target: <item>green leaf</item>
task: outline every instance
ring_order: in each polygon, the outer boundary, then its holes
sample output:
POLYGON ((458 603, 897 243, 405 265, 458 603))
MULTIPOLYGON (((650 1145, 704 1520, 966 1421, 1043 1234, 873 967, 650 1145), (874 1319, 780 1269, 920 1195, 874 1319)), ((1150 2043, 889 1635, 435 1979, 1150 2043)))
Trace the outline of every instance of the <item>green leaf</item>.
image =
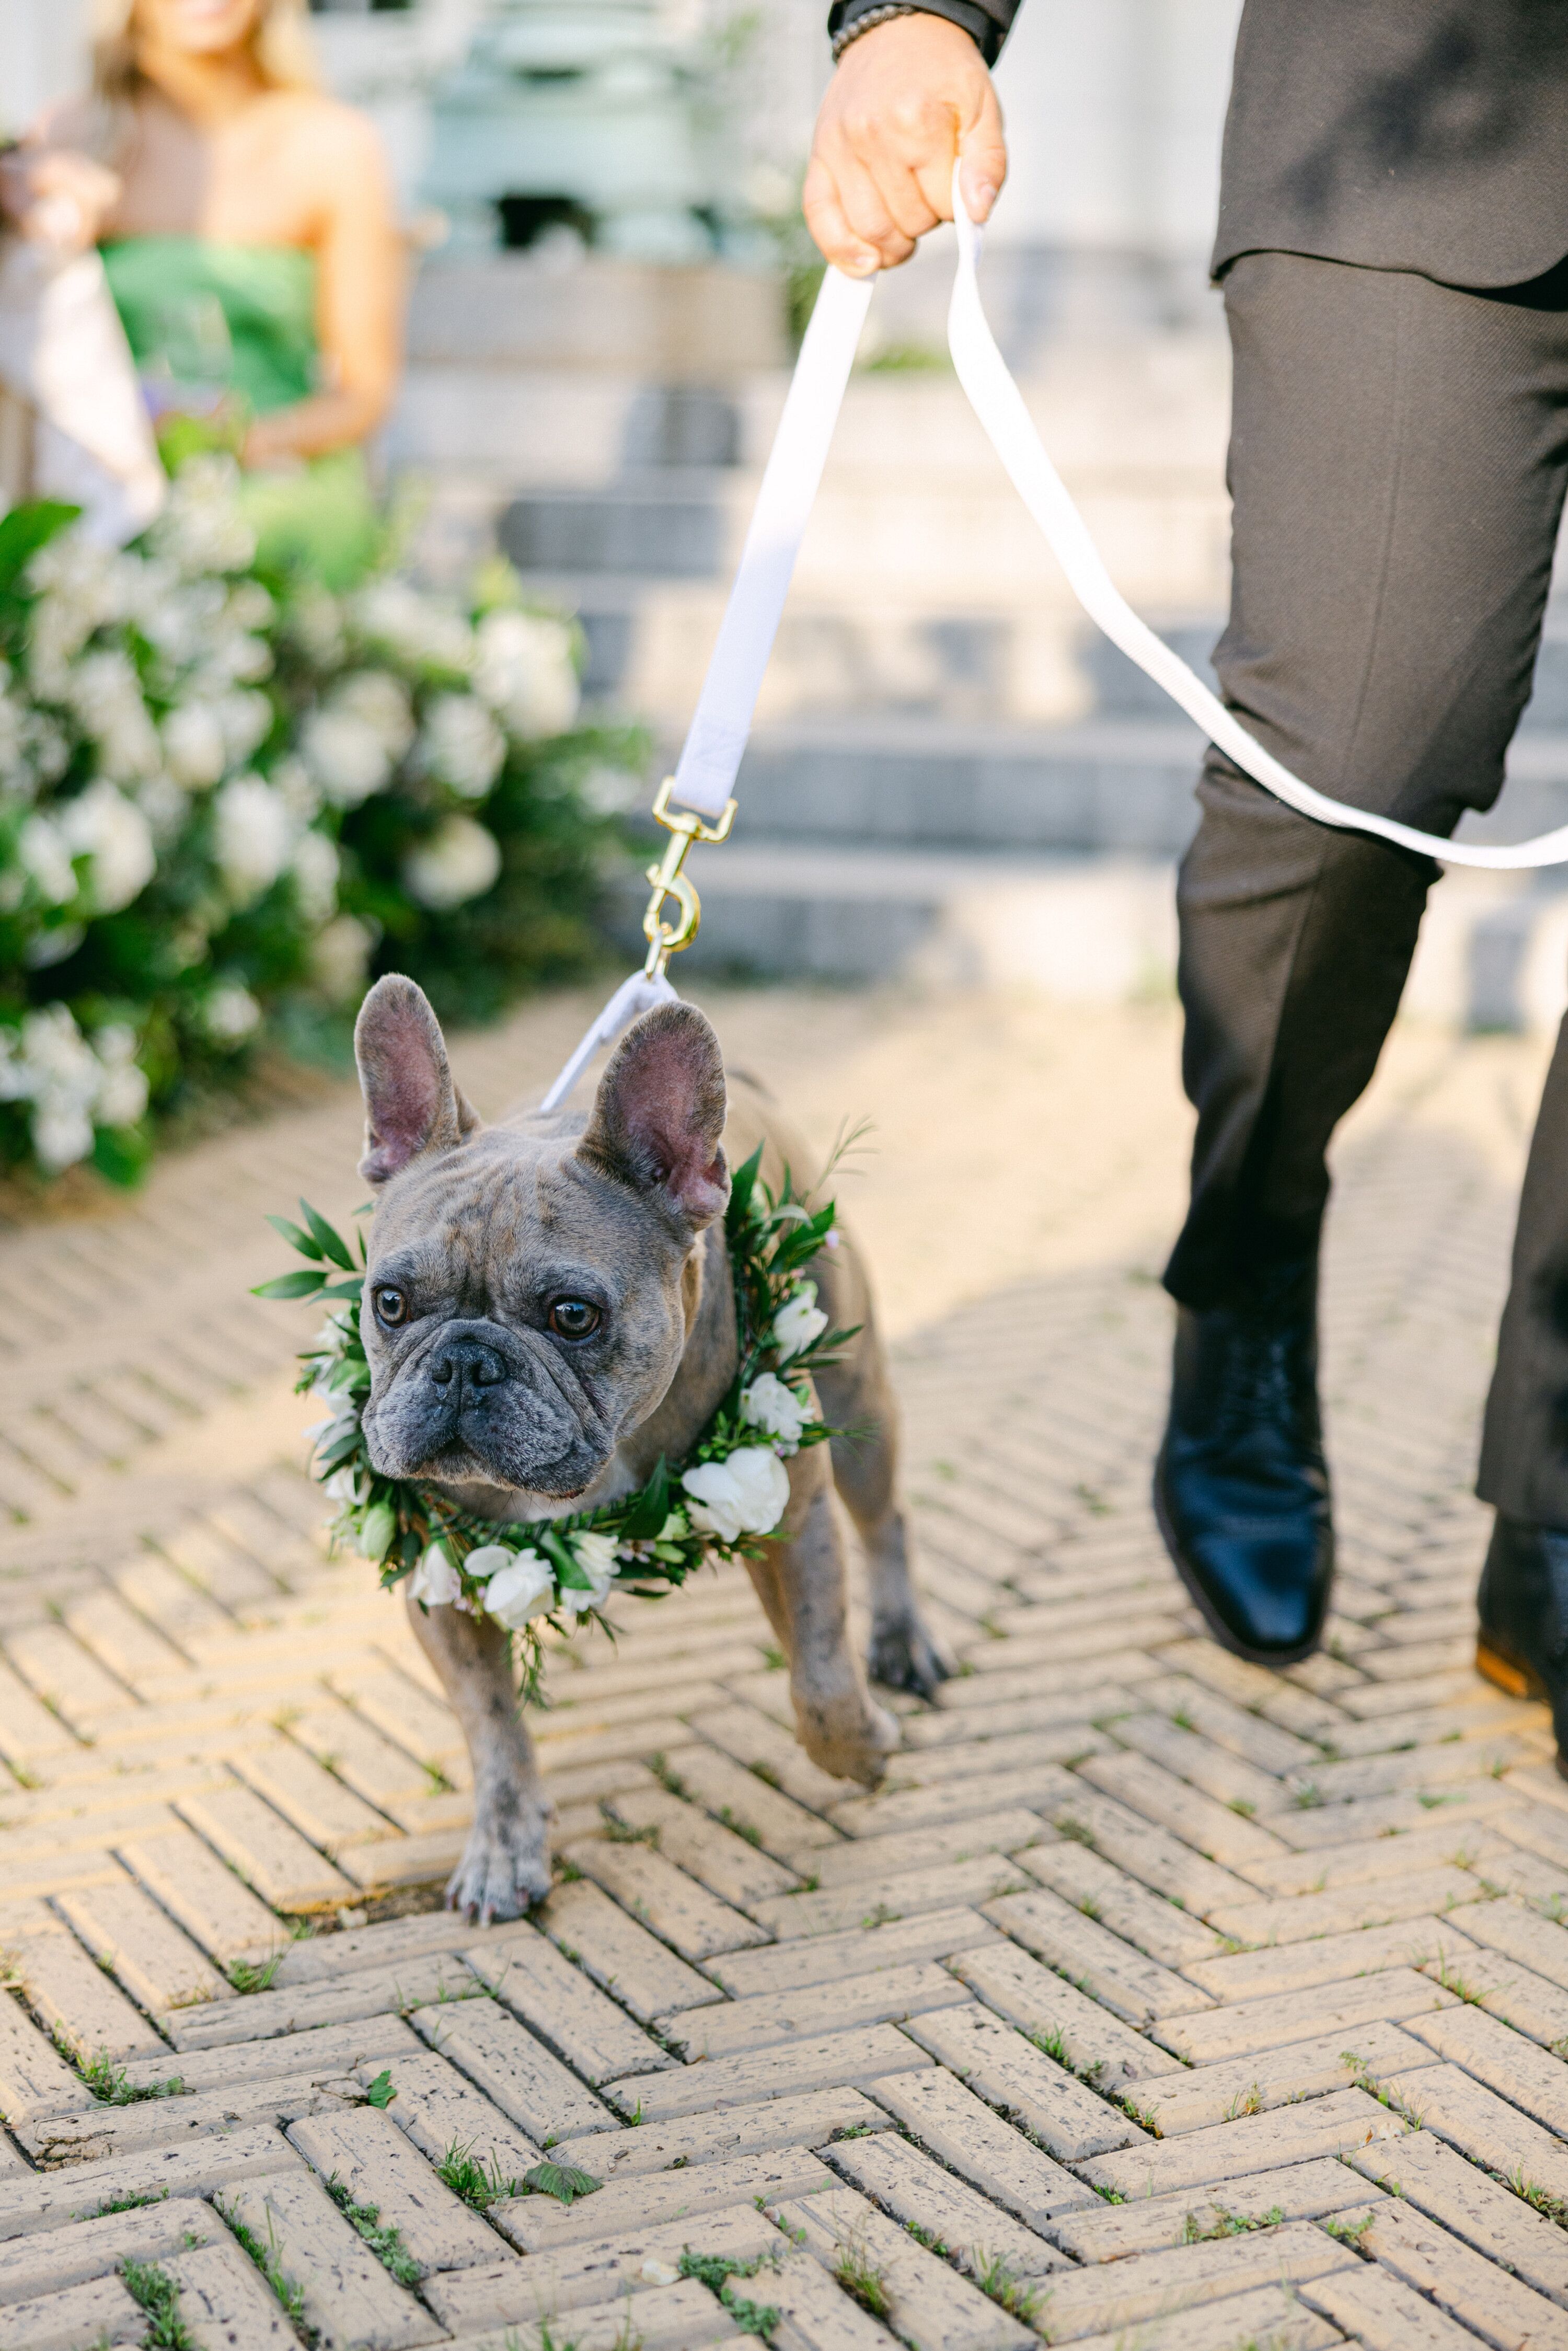
POLYGON ((324 1253, 321 1248, 311 1236, 287 1218, 268 1213, 265 1219, 299 1254, 313 1260, 321 1261, 324 1253))
POLYGON ((329 1285, 323 1294, 329 1299, 343 1299, 360 1302, 363 1294, 363 1276, 356 1275, 351 1279, 329 1285))
POLYGON ((398 2093, 392 2084, 390 2070, 383 2069, 366 2088, 366 2102, 373 2107, 384 2110, 397 2098, 398 2093))
POLYGON ((592 2175, 574 2166, 558 2163, 546 2158, 524 2174, 524 2184, 538 2192, 548 2194, 568 2207, 579 2197, 593 2193, 603 2184, 592 2175))
POLYGON ((665 1458, 662 1455, 640 1493, 634 1497, 622 1524, 621 1534, 627 1541, 650 1541, 659 1537, 668 1512, 668 1468, 665 1458))
POLYGON ((731 1181, 731 1193, 726 1214, 727 1229, 732 1236, 744 1227, 748 1218, 760 1166, 763 1146, 759 1144, 756 1150, 741 1167, 734 1171, 731 1181))
POLYGON ((592 1591, 592 1581, 579 1564, 565 1541, 551 1530, 538 1536, 538 1546, 555 1565, 559 1583, 563 1589, 592 1591))
POLYGON ((346 1243, 332 1227, 301 1196, 299 1204, 312 1235, 319 1246, 320 1251, 345 1272, 351 1273, 355 1270, 354 1259, 346 1243))
POLYGON ((318 1294, 324 1288, 324 1276, 319 1273, 302 1270, 280 1276, 253 1288, 251 1293, 258 1298, 276 1301, 301 1299, 318 1294))
POLYGON ((10 590, 34 553, 82 512, 79 507, 51 500, 37 500, 16 506, 0 521, 0 592, 10 590))

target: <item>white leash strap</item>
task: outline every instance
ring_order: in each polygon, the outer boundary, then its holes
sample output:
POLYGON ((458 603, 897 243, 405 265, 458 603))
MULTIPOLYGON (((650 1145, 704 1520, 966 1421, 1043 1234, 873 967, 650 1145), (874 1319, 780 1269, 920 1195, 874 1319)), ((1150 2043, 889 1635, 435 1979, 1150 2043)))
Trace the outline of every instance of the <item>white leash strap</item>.
MULTIPOLYGON (((1510 847, 1460 844, 1336 800, 1302 782, 1254 739, 1178 655, 1138 618, 1117 590, 1046 450, 984 318, 976 273, 982 235, 964 206, 956 167, 953 190, 959 258, 947 322, 949 347, 958 379, 1001 462, 1086 611, 1109 638, 1174 699, 1241 769, 1286 804, 1330 827, 1364 831, 1448 863, 1502 871, 1568 862, 1568 826, 1510 847)), ((798 553, 818 488, 874 285, 829 268, 807 329, 698 703, 674 775, 672 796, 709 820, 719 818, 732 792, 798 553)), ((668 980, 637 974, 623 983, 588 1031, 543 1102, 548 1111, 563 1102, 600 1047, 611 1045, 642 1012, 676 994, 668 980)))
POLYGON ((813 505, 875 281, 858 282, 830 267, 813 308, 758 497, 735 580, 674 779, 672 797, 711 820, 719 817, 732 793, 802 537, 813 505))
POLYGON ((1458 844, 1391 819, 1347 806, 1306 785, 1255 740, 1179 656, 1135 615, 1112 580, 1083 522, 1049 457, 985 319, 976 273, 982 235, 965 208, 955 169, 954 201, 959 256, 948 320, 949 347, 959 381, 1019 494, 1052 549, 1081 604, 1107 636, 1176 701, 1238 766, 1291 808, 1332 827, 1364 831, 1448 863, 1508 871, 1568 862, 1568 826, 1509 847, 1458 844))

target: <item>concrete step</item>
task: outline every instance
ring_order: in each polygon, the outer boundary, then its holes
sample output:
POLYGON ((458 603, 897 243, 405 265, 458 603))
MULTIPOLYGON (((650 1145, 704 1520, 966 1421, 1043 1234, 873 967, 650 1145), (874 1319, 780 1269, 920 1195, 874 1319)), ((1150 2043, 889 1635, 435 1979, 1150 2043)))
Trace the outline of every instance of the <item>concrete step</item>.
MULTIPOLYGON (((691 869, 703 900, 702 931, 674 973, 682 974, 911 986, 923 989, 1015 988, 1061 1001, 1105 1004, 1159 998, 1174 990, 1176 967, 1175 862, 1165 859, 1104 855, 1047 857, 868 848, 825 841, 797 843, 737 841, 694 854, 691 869)), ((1432 891, 1405 998, 1406 1011, 1459 1029, 1552 1033, 1568 1004, 1568 880, 1449 871, 1432 891)), ((643 953, 637 927, 645 893, 628 885, 616 925, 628 958, 643 953)))

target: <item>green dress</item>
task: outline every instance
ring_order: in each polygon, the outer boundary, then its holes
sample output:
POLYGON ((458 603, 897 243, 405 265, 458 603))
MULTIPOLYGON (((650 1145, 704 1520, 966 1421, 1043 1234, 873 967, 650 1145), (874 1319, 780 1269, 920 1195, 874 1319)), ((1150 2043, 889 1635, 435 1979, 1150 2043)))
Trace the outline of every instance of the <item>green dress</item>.
MULTIPOLYGON (((295 247, 214 242, 184 235, 156 235, 107 242, 99 248, 108 279, 133 357, 154 407, 200 409, 228 394, 255 414, 263 414, 305 399, 318 388, 315 256, 295 247)), ((362 453, 352 447, 310 460, 298 471, 247 474, 241 492, 264 564, 307 567, 332 589, 347 588, 366 571, 378 550, 378 527, 362 453)))

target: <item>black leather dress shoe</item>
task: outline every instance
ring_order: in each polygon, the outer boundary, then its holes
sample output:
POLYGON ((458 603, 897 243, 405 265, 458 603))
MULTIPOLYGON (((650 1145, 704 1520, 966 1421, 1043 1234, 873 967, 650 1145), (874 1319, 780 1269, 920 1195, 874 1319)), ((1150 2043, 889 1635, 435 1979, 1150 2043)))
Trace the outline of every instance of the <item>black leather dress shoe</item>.
POLYGON ((1297 1266, 1262 1280, 1244 1304, 1200 1311, 1178 1307, 1169 1423, 1155 1474, 1155 1507, 1162 1535, 1180 1575, 1221 1645, 1249 1660, 1275 1667, 1301 1660, 1317 1647, 1327 1610, 1333 1566, 1333 1536, 1316 1389, 1315 1270, 1297 1266))
POLYGON ((1512 1695, 1543 1699, 1552 1706, 1558 1746, 1557 1769, 1568 1779, 1564 1750, 1568 1745, 1568 1530, 1515 1520, 1498 1513, 1479 1584, 1477 1667, 1484 1677, 1512 1695))

